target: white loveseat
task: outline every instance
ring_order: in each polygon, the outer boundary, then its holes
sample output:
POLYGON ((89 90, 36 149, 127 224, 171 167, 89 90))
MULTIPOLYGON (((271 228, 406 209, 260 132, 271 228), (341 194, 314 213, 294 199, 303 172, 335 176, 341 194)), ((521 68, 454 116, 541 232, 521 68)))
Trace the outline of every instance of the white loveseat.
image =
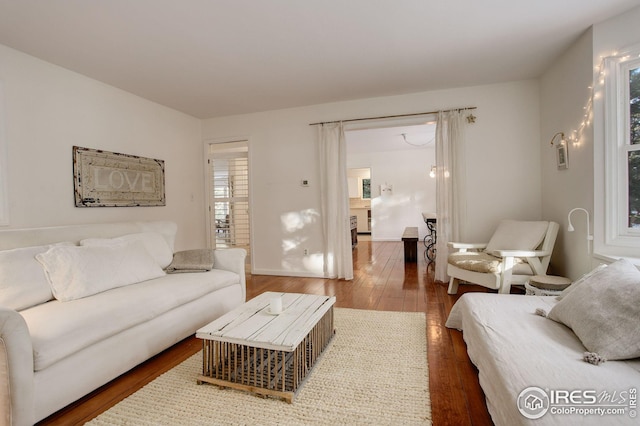
POLYGON ((640 382, 640 272, 622 259, 606 267, 600 267, 575 282, 559 296, 512 295, 485 293, 467 293, 461 296, 452 308, 445 326, 462 331, 469 357, 478 370, 479 381, 485 395, 488 410, 496 426, 533 425, 537 426, 638 425, 638 408, 637 393, 640 382), (609 360, 600 363, 602 357, 609 360))
POLYGON ((241 249, 214 250, 213 269, 207 272, 165 274, 163 270, 172 260, 177 225, 171 221, 86 225, 0 231, 0 425, 26 425, 39 421, 190 335, 201 327, 244 302, 246 297, 244 266, 245 251, 241 249), (120 259, 112 259, 120 248, 129 251, 120 259), (81 282, 93 276, 97 285, 81 282), (64 265, 76 261, 85 265, 64 265), (66 278, 74 284, 62 283, 66 278), (147 265, 139 270, 140 263, 147 265))

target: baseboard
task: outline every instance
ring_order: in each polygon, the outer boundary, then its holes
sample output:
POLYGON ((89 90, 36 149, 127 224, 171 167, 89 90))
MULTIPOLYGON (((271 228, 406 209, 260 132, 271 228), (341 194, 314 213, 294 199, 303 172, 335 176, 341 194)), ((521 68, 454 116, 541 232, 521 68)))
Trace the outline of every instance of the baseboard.
POLYGON ((252 271, 252 275, 259 275, 282 276, 294 277, 311 278, 328 278, 323 274, 315 274, 308 271, 291 271, 277 270, 263 269, 257 268, 252 271))

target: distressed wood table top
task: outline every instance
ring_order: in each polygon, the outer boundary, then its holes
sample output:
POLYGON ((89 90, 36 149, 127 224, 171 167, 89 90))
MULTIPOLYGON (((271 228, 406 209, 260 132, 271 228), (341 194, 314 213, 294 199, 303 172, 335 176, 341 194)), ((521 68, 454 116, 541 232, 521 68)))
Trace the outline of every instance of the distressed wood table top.
POLYGON ((254 347, 274 350, 293 351, 324 315, 335 303, 335 297, 293 293, 285 293, 267 292, 258 296, 198 330, 195 337, 203 339, 247 345, 254 347), (275 315, 270 313, 269 307, 271 298, 281 296, 283 309, 282 313, 275 315))

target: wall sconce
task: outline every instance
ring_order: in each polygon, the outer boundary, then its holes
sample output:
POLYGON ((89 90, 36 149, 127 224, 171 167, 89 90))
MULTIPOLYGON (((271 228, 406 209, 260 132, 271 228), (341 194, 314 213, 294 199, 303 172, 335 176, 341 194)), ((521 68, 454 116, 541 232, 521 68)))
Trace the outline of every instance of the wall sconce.
POLYGON ((589 213, 586 209, 582 208, 573 208, 568 214, 568 223, 567 232, 574 232, 575 230, 572 224, 571 220, 571 216, 573 212, 578 211, 582 211, 586 214, 587 232, 587 249, 588 253, 591 253, 591 241, 593 241, 593 236, 590 232, 590 226, 589 213))
POLYGON ((560 144, 566 144, 565 136, 564 132, 557 132, 552 138, 550 142, 551 146, 555 145, 555 141, 559 135, 560 137, 560 144))
POLYGON ((430 178, 435 178, 436 176, 436 166, 434 165, 432 165, 429 174, 430 178))

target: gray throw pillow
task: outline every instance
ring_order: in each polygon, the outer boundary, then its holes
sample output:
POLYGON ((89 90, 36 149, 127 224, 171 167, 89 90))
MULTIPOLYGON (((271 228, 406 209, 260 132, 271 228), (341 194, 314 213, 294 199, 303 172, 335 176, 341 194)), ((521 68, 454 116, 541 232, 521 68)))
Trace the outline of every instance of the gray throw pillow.
POLYGON ((548 318, 564 324, 572 329, 576 335, 591 354, 585 354, 585 361, 597 364, 606 360, 620 360, 640 357, 640 271, 629 261, 622 259, 594 273, 562 298, 548 313, 548 318))

